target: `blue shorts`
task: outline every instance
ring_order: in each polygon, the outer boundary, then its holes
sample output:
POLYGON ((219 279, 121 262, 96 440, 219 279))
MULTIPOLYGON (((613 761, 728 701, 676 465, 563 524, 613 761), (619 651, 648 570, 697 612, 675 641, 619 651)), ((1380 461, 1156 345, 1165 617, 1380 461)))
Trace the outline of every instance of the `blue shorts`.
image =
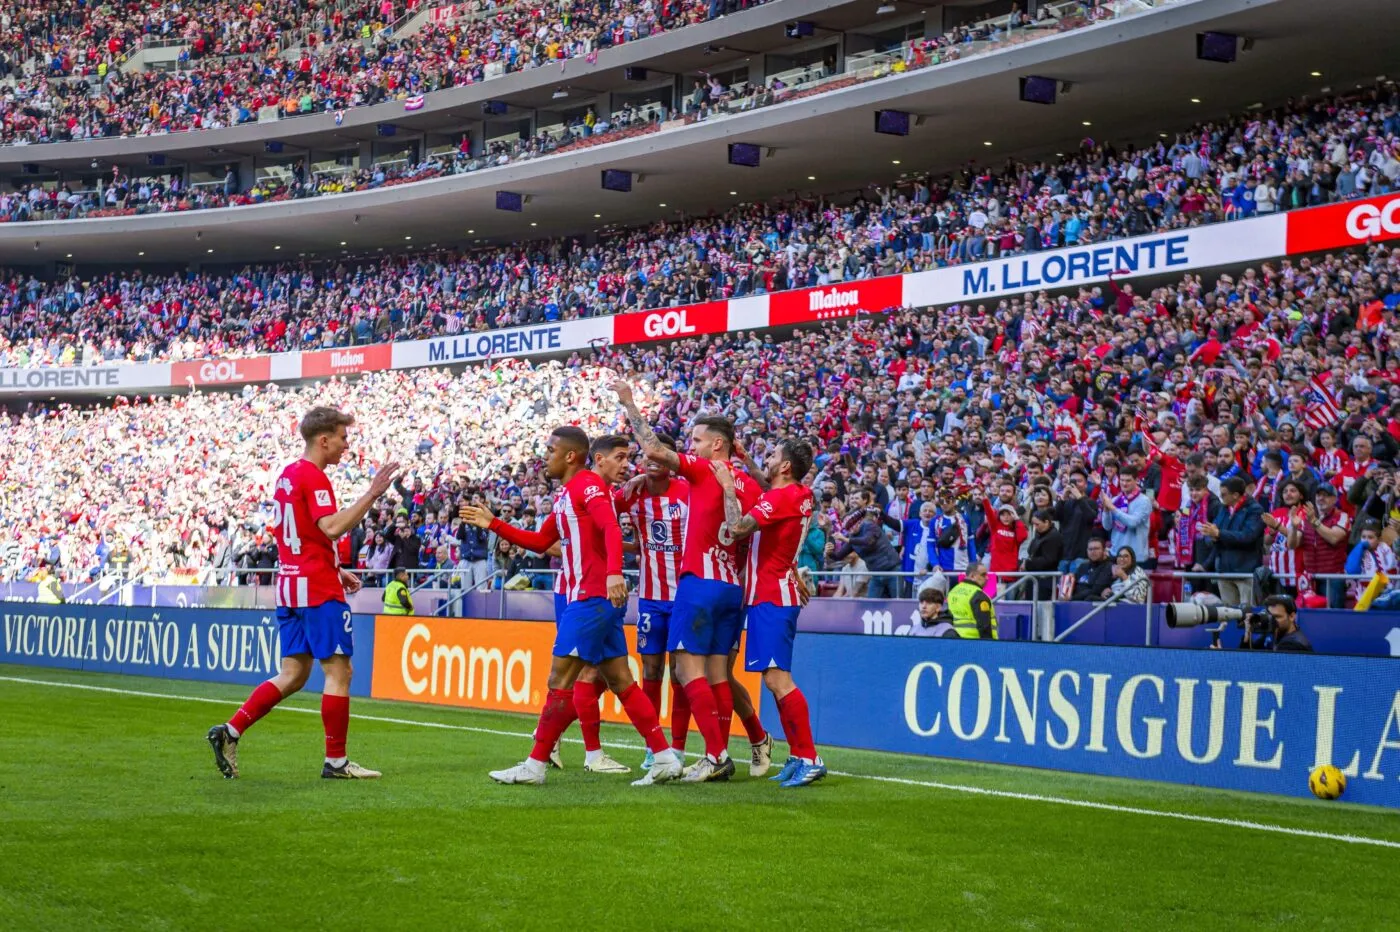
POLYGON ((760 672, 773 668, 790 672, 792 667, 793 647, 798 617, 801 610, 799 606, 781 606, 771 603, 762 603, 747 607, 747 637, 744 664, 744 669, 749 672, 760 672))
POLYGON ((568 602, 567 597, 556 592, 554 595, 554 611, 556 623, 563 617, 568 602))
POLYGON ((670 618, 673 610, 674 602, 668 601, 638 599, 637 641, 638 651, 640 655, 660 655, 666 653, 670 618))
POLYGON ((592 665, 597 665, 608 659, 624 656, 628 653, 623 627, 625 608, 614 607, 606 598, 597 597, 579 601, 569 602, 558 618, 556 638, 552 655, 559 657, 577 657, 592 665))
POLYGON ((743 629, 742 590, 740 586, 685 574, 678 585, 671 615, 667 643, 667 651, 684 651, 697 655, 727 654, 737 646, 743 629))
POLYGON ((318 660, 325 660, 336 655, 353 656, 352 617, 348 604, 342 601, 329 601, 316 606, 304 608, 277 607, 276 614, 279 625, 280 648, 283 657, 308 653, 318 660))

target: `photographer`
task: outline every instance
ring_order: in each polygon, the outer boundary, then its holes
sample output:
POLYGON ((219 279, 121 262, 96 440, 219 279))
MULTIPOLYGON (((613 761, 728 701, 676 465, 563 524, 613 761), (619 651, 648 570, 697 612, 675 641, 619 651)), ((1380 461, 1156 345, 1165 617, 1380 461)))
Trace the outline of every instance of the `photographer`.
POLYGON ((1308 638, 1297 625, 1297 608, 1293 598, 1286 596, 1275 595, 1265 599, 1264 605, 1273 622, 1274 627, 1273 644, 1273 651, 1300 652, 1312 652, 1313 648, 1308 638))

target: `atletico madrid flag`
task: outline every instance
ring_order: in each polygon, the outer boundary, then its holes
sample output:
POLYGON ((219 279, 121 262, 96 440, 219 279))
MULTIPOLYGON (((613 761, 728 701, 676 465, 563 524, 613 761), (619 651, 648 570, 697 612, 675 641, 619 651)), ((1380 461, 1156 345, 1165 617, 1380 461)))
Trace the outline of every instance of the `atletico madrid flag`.
POLYGON ((1340 402, 1330 387, 1330 373, 1314 375, 1311 381, 1313 393, 1317 399, 1304 410, 1304 423, 1311 429, 1317 430, 1334 425, 1342 417, 1343 413, 1340 402))

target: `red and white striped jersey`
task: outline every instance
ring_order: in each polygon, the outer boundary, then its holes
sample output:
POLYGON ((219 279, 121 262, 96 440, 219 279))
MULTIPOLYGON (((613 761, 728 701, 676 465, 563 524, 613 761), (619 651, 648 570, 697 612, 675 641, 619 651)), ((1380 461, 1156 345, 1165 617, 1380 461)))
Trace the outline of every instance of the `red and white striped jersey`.
POLYGON ((1352 462, 1350 456, 1344 451, 1335 447, 1329 450, 1319 449, 1314 452, 1314 462, 1324 477, 1329 479, 1340 474, 1352 462))
POLYGON ((554 590, 572 602, 607 597, 607 576, 622 575, 622 542, 611 491, 601 477, 591 470, 580 470, 556 495, 550 515, 538 531, 515 528, 495 518, 488 529, 510 542, 537 553, 544 553, 557 540, 561 545, 562 563, 559 583, 554 590))
POLYGON ((637 495, 627 500, 618 494, 618 504, 632 514, 639 544, 640 582, 638 594, 641 599, 660 601, 673 601, 681 570, 681 557, 687 519, 690 488, 685 479, 673 478, 661 494, 651 493, 645 483, 637 495))
POLYGON ((1301 545, 1296 548, 1290 548, 1287 542, 1290 524, 1300 522, 1302 518, 1289 508, 1278 508, 1271 512, 1272 516, 1282 523, 1282 527, 1275 533, 1268 555, 1268 566, 1278 580, 1285 585, 1295 585, 1298 574, 1304 570, 1301 545))
MULTIPOLYGON (((714 476, 710 460, 679 453, 680 473, 690 484, 690 496, 681 566, 681 573, 735 585, 740 585, 740 547, 726 533, 721 540, 721 529, 725 521, 723 490, 714 476)), ((741 468, 732 465, 736 496, 741 508, 745 513, 757 502, 760 493, 756 482, 741 468)))
POLYGON ((800 605, 795 578, 795 563, 808 531, 814 507, 812 492, 805 486, 795 483, 763 492, 757 502, 747 513, 757 521, 759 529, 750 537, 744 597, 744 605, 771 603, 786 607, 800 605))
POLYGON ((321 518, 335 513, 338 508, 331 484, 323 470, 308 460, 302 458, 284 468, 275 485, 272 525, 278 549, 279 564, 276 582, 276 606, 290 608, 314 607, 329 601, 345 601, 345 593, 339 578, 337 557, 332 542, 316 524, 321 518))

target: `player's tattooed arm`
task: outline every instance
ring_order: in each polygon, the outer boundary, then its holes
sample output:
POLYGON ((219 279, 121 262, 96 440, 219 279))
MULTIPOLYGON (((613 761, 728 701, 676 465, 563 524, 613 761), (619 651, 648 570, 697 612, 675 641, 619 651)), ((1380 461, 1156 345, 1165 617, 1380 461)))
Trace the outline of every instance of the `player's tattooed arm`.
POLYGON ((663 445, 640 412, 636 405, 631 386, 625 381, 619 380, 611 385, 627 415, 630 424, 644 454, 650 459, 674 471, 679 470, 679 460, 676 452, 663 445))
POLYGON ((752 458, 742 442, 736 441, 734 452, 736 457, 742 462, 751 477, 764 493, 769 490, 770 484, 764 471, 752 458))
POLYGON ((715 461, 710 466, 723 491, 723 499, 725 514, 724 528, 733 540, 741 539, 750 535, 758 528, 757 521, 750 515, 743 514, 742 507, 737 498, 731 469, 727 463, 715 461))

